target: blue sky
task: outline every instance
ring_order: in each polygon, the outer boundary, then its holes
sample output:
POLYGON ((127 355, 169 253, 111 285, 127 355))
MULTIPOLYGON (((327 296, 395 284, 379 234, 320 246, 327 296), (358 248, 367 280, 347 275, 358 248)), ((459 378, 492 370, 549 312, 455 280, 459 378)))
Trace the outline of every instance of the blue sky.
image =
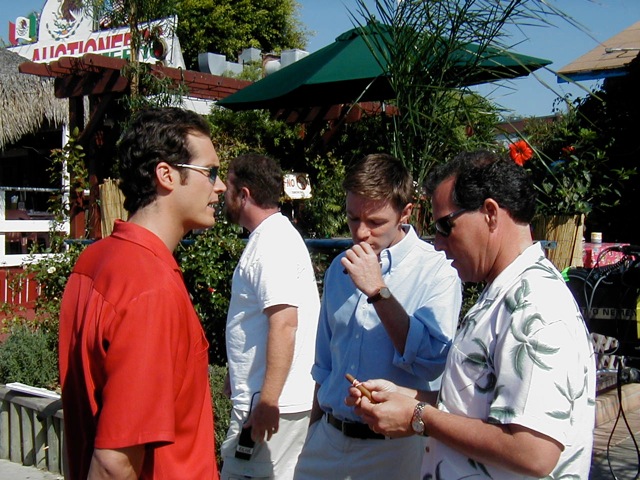
MULTIPOLYGON (((586 33, 565 23, 557 23, 557 27, 529 28, 524 32, 528 38, 522 39, 515 51, 548 59, 554 62, 549 66, 556 71, 581 55, 596 47, 600 43, 640 20, 640 0, 555 0, 555 4, 585 27, 586 33)), ((531 77, 508 82, 506 87, 482 86, 479 91, 516 114, 527 116, 551 114, 555 95, 542 84, 547 84, 560 93, 569 93, 581 97, 583 93, 578 87, 557 84, 554 74, 547 72, 539 72, 536 78, 531 77)), ((330 43, 342 32, 353 27, 349 12, 356 13, 357 0, 298 0, 301 6, 299 19, 313 35, 309 37, 308 50, 312 52, 330 43)), ((6 41, 8 37, 8 22, 21 15, 25 15, 34 10, 41 11, 45 0, 0 0, 0 37, 6 41)))

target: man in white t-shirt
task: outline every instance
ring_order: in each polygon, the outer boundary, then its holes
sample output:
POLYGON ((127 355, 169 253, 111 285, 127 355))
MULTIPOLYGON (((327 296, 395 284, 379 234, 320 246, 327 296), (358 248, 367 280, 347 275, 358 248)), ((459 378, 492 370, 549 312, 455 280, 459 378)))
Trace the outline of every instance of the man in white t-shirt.
POLYGON ((279 212, 278 205, 283 183, 281 169, 273 159, 257 154, 246 154, 231 160, 227 180, 229 193, 225 195, 225 210, 229 220, 242 226, 250 232, 248 242, 233 275, 232 292, 226 327, 226 344, 229 368, 230 396, 233 404, 228 435, 221 448, 223 460, 222 479, 267 478, 287 479, 291 478, 307 432, 314 391, 314 382, 311 375, 319 310, 319 296, 310 257, 304 241, 288 219, 279 212))

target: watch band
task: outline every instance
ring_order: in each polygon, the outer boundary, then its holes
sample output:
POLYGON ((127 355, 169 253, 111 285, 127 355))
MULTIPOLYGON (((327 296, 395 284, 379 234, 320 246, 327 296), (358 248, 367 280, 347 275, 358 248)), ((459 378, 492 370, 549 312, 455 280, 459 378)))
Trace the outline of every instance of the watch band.
POLYGON ((416 434, 424 436, 428 436, 425 423, 422 417, 422 413, 426 406, 427 406, 427 402, 419 402, 416 406, 412 417, 411 426, 413 430, 416 434))
POLYGON ((391 297, 391 293, 389 289, 386 287, 381 287, 377 293, 367 298, 367 303, 372 304, 378 301, 383 299, 387 299, 391 297))

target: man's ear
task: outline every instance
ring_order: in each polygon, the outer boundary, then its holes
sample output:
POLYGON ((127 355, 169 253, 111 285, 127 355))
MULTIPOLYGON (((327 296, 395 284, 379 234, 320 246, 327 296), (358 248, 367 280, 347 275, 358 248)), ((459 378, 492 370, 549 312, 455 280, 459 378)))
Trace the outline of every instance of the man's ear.
POLYGON ((412 203, 408 203, 403 209, 400 216, 400 222, 405 224, 409 223, 410 218, 412 211, 413 205, 412 203))
POLYGON ((171 167, 167 162, 162 161, 157 164, 155 170, 155 174, 158 187, 159 187, 172 191, 175 187, 176 183, 180 183, 180 173, 176 169, 171 167))
POLYGON ((498 221, 499 205, 496 201, 491 198, 489 198, 484 201, 483 206, 484 212, 486 216, 487 222, 491 231, 495 230, 497 226, 498 221))

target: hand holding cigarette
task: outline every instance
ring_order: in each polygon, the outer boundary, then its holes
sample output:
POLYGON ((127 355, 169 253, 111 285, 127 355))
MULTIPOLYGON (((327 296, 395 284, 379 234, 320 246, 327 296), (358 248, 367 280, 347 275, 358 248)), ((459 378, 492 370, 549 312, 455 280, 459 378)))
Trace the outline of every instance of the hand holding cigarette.
POLYGON ((366 397, 370 402, 375 404, 376 403, 372 396, 371 392, 365 387, 352 375, 348 373, 346 374, 345 375, 346 379, 366 397))

